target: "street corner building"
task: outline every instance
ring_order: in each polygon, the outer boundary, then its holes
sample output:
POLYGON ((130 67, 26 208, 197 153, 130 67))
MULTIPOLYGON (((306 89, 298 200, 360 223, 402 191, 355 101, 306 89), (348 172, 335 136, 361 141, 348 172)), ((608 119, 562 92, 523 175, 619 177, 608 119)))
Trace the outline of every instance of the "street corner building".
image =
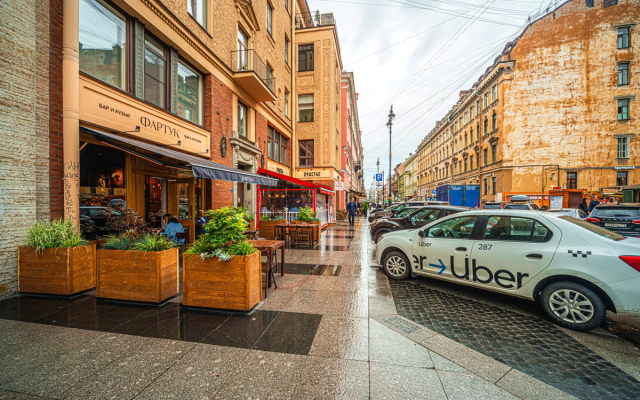
MULTIPOLYGON (((0 216, 5 237, 0 246, 0 298, 17 293, 17 247, 23 243, 26 231, 35 221, 67 216, 80 224, 113 204, 124 204, 142 216, 162 209, 176 217, 188 233, 187 241, 195 241, 195 219, 199 210, 241 205, 260 216, 260 211, 281 205, 285 211, 303 203, 291 203, 304 197, 325 224, 335 221, 335 197, 342 184, 341 89, 342 65, 336 25, 332 13, 311 12, 305 0, 223 0, 29 0, 0 3, 1 65, 0 116, 3 144, 0 148, 0 216), (293 187, 305 192, 304 196, 289 196, 293 187), (280 204, 272 201, 279 192, 287 201, 280 204)), ((362 152, 360 143, 348 162, 353 166, 360 162, 362 152)))
POLYGON ((461 90, 459 100, 425 137, 416 150, 418 161, 418 197, 448 200, 452 189, 456 192, 456 204, 475 206, 485 201, 508 201, 513 194, 528 194, 540 205, 550 206, 555 193, 561 201, 555 206, 576 207, 585 192, 622 198, 622 192, 629 193, 625 201, 639 201, 637 186, 640 182, 640 154, 635 150, 639 132, 637 98, 640 87, 640 73, 638 47, 634 45, 640 42, 640 0, 573 0, 564 2, 533 20, 517 38, 506 44, 502 53, 469 90, 461 90))

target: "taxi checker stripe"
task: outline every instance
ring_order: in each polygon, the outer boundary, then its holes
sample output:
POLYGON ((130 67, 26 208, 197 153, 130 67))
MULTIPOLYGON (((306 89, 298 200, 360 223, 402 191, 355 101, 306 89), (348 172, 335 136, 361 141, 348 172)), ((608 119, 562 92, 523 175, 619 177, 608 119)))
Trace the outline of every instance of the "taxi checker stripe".
POLYGON ((587 256, 592 254, 592 252, 591 251, 587 251, 586 253, 581 252, 583 251, 578 251, 574 253, 573 250, 568 250, 569 255, 570 254, 573 254, 573 257, 578 257, 578 255, 582 255, 583 258, 587 258, 587 256))

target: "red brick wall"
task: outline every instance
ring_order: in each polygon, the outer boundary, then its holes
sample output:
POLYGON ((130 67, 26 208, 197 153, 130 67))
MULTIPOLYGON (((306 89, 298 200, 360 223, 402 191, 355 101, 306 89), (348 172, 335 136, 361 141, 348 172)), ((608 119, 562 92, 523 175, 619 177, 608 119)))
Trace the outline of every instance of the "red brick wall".
POLYGON ((63 0, 50 0, 50 80, 49 84, 50 106, 50 182, 50 208, 51 218, 64 215, 63 206, 63 157, 62 134, 62 6, 63 0))
POLYGON ((255 113, 256 117, 255 125, 256 135, 256 141, 259 147, 262 151, 265 158, 265 168, 266 166, 267 156, 267 152, 268 124, 267 119, 260 112, 256 111, 255 113))
MULTIPOLYGON (((211 130, 211 137, 210 160, 228 166, 233 166, 233 159, 231 146, 229 142, 233 130, 232 126, 233 122, 232 114, 233 100, 233 92, 217 78, 211 74, 205 77, 205 128, 211 130), (221 150, 221 140, 223 136, 227 139, 227 148, 226 157, 222 157, 221 150)), ((216 180, 212 180, 206 184, 205 188, 207 192, 205 201, 207 208, 214 209, 233 205, 232 182, 216 180)))

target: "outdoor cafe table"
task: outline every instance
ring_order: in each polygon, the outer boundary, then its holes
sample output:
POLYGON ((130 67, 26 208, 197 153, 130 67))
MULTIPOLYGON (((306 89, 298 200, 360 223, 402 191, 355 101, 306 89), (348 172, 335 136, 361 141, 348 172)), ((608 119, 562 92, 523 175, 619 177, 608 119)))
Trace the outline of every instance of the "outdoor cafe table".
POLYGON ((248 240, 258 250, 267 252, 268 262, 270 266, 274 266, 272 257, 273 258, 278 248, 282 249, 281 250, 281 276, 284 276, 285 254, 285 242, 278 240, 264 240, 259 239, 255 240, 248 240))
MULTIPOLYGON (((313 229, 316 225, 312 224, 300 223, 292 223, 288 222, 290 223, 284 223, 276 225, 276 229, 281 228, 288 231, 289 230, 300 228, 308 228, 312 230, 313 230, 313 229)), ((313 241, 314 236, 313 231, 311 232, 312 242, 316 243, 314 239, 313 241)))

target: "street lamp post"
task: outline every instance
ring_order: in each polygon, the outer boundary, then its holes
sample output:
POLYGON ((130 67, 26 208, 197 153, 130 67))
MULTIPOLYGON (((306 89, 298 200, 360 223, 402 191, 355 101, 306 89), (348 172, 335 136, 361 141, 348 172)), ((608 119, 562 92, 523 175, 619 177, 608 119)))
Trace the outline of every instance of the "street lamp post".
POLYGON ((388 121, 386 125, 389 129, 390 140, 389 145, 389 168, 390 174, 389 172, 388 189, 388 195, 390 202, 391 200, 391 179, 392 153, 391 149, 392 147, 392 122, 396 115, 393 112, 393 105, 391 105, 390 112, 388 116, 389 117, 388 121))

